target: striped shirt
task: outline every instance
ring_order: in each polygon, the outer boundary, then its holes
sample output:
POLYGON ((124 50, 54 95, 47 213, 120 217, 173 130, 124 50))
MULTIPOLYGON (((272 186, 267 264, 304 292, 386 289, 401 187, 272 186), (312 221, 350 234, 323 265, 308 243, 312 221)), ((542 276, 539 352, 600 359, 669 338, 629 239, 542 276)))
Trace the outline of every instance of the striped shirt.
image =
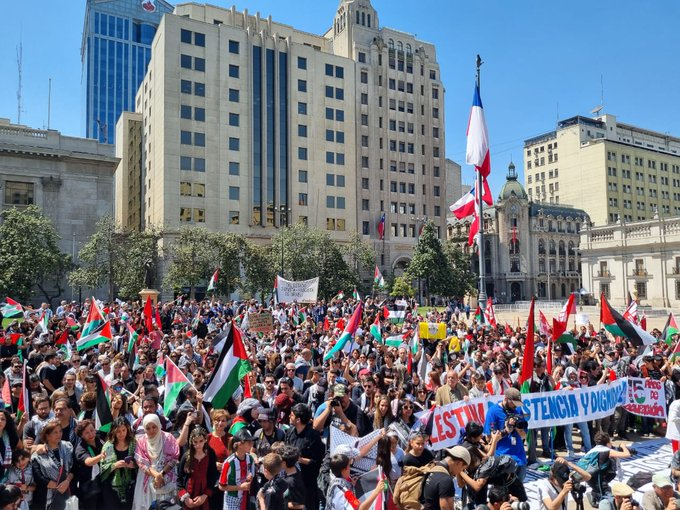
MULTIPOLYGON (((221 485, 237 486, 247 481, 248 475, 255 476, 255 465, 254 458, 251 454, 247 453, 243 459, 239 459, 235 454, 230 455, 225 461, 223 465, 219 481, 221 485)), ((225 494, 225 509, 229 500, 231 500, 228 506, 233 508, 236 505, 243 509, 247 506, 248 496, 248 492, 244 491, 227 491, 225 494)))

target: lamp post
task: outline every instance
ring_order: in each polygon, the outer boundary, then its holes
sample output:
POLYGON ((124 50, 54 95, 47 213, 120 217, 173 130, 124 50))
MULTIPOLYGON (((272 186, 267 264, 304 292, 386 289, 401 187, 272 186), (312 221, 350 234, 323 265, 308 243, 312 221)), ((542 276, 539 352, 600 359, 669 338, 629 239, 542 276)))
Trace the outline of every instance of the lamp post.
POLYGON ((280 237, 281 235, 281 267, 280 274, 283 279, 284 276, 284 240, 283 229, 288 226, 288 216, 291 211, 292 210, 284 205, 279 206, 280 213, 279 224, 281 228, 280 237))

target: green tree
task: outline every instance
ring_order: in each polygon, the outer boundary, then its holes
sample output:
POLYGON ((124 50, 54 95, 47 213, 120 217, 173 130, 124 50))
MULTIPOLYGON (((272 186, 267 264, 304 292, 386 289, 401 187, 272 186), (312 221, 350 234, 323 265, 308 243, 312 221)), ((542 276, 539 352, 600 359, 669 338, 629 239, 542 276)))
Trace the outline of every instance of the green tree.
POLYGON ((33 287, 37 286, 48 302, 63 291, 62 285, 64 273, 70 265, 70 257, 60 251, 58 243, 60 238, 52 221, 35 204, 24 208, 13 208, 4 210, 0 215, 3 221, 0 225, 0 295, 11 296, 19 301, 31 298, 33 287), (57 294, 49 295, 49 287, 56 287, 57 294))
POLYGON ((410 283, 408 279, 403 276, 395 277, 390 294, 393 297, 411 297, 415 296, 416 290, 410 283))
POLYGON ((443 296, 450 296, 454 287, 454 275, 450 264, 443 250, 442 244, 436 234, 435 224, 431 221, 427 221, 424 226, 415 249, 413 258, 406 269, 406 277, 411 279, 422 278, 426 279, 426 290, 428 295, 433 294, 443 296))
POLYGON ((453 272, 453 286, 450 293, 451 296, 462 297, 468 294, 475 295, 477 291, 478 275, 470 268, 472 267, 470 257, 462 251, 459 244, 452 240, 447 240, 444 244, 444 252, 448 260, 453 272))
POLYGON ((107 215, 98 220, 95 232, 84 245, 78 254, 79 266, 69 274, 69 283, 73 286, 95 288, 106 286, 108 290, 108 298, 111 302, 116 296, 126 299, 136 299, 145 282, 145 263, 150 260, 155 268, 161 258, 159 243, 163 233, 160 229, 152 228, 142 231, 120 227, 111 216, 107 215))
POLYGON ((175 241, 169 247, 170 266, 163 281, 164 287, 176 291, 184 287, 190 287, 190 297, 194 299, 196 286, 203 281, 208 280, 216 268, 216 261, 219 261, 219 246, 216 246, 217 236, 204 228, 190 227, 183 227, 175 241))
POLYGON ((240 287, 245 295, 256 296, 259 294, 262 302, 267 298, 273 289, 274 279, 277 273, 276 252, 272 250, 272 246, 264 246, 250 242, 246 242, 244 249, 243 262, 245 274, 245 279, 241 282, 240 287))
POLYGON ((217 255, 217 261, 220 271, 215 294, 225 296, 229 296, 241 286, 241 270, 246 247, 246 243, 243 235, 232 233, 215 233, 211 235, 217 255))

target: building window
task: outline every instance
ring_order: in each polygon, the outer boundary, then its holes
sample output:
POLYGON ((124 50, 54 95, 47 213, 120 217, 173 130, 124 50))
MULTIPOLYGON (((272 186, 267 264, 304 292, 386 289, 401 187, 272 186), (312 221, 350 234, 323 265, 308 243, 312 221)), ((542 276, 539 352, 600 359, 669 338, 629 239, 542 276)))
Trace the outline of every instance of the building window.
POLYGON ((181 118, 184 119, 189 119, 189 121, 192 117, 192 107, 187 105, 181 105, 180 112, 181 118))
POLYGON ((228 98, 230 102, 239 102, 239 90, 237 89, 231 89, 230 87, 228 94, 228 98))
POLYGON ((299 170, 298 173, 298 181, 302 183, 307 183, 308 181, 308 174, 307 170, 299 170))
POLYGON ((238 211, 230 211, 229 214, 229 224, 232 225, 238 225, 240 221, 240 212, 238 211))
POLYGON ((637 293, 638 297, 641 299, 647 299, 647 283, 645 282, 636 282, 635 286, 637 293))
POLYGON ((181 80, 181 93, 187 94, 191 94, 192 92, 192 82, 189 80, 181 80))
POLYGON ((229 113, 229 125, 231 126, 238 127, 240 123, 240 121, 239 114, 233 113, 229 113))
POLYGON ((361 182, 362 186, 362 189, 368 190, 369 188, 369 178, 362 178, 361 182))
POLYGON ((184 43, 188 44, 192 44, 192 32, 188 30, 184 29, 181 29, 181 42, 184 43))
POLYGON ((307 150, 307 148, 301 147, 299 147, 298 150, 298 159, 301 160, 307 160, 308 155, 307 150))
POLYGON ((335 77, 338 78, 343 79, 344 77, 344 68, 339 66, 335 66, 335 77))
POLYGON ((307 103, 303 102, 299 102, 298 105, 298 114, 305 115, 307 115, 307 103))
POLYGON ((229 199, 232 200, 239 200, 240 198, 240 188, 236 186, 230 186, 229 189, 229 199))
POLYGON ((229 150, 235 151, 239 151, 240 149, 240 139, 236 137, 229 137, 229 150))
POLYGON ((5 181, 5 204, 12 205, 30 205, 34 203, 34 184, 32 183, 13 181, 5 181))
POLYGON ((198 82, 194 82, 194 95, 198 96, 199 97, 205 97, 205 84, 203 83, 198 82))
POLYGON ((189 55, 182 54, 181 57, 180 61, 181 67, 187 69, 191 69, 192 67, 192 57, 189 55))
POLYGON ((333 196, 327 196, 326 199, 326 207, 329 208, 335 208, 335 197, 333 196))
POLYGON ((298 127, 298 136, 301 137, 307 137, 307 125, 299 124, 298 127))
POLYGON ((298 56, 297 61, 297 65, 298 69, 306 70, 307 68, 307 59, 303 57, 298 56))
POLYGON ((332 77, 333 76, 333 72, 334 66, 331 64, 327 64, 329 63, 325 64, 325 75, 328 76, 332 77))
POLYGON ((298 198, 298 205, 303 206, 307 206, 308 204, 308 195, 305 193, 299 193, 298 198))
POLYGON ((298 83, 298 91, 301 92, 307 92, 307 81, 305 80, 300 80, 299 78, 298 83))
POLYGON ((230 64, 229 67, 229 77, 235 78, 239 78, 239 66, 237 65, 230 64))
POLYGON ((229 53, 235 54, 239 54, 239 41, 229 40, 228 46, 229 50, 229 53))
POLYGON ((196 32, 194 34, 194 45, 201 47, 205 47, 205 34, 196 32))
POLYGON ((358 61, 361 63, 366 63, 366 53, 362 52, 358 52, 358 61))
POLYGON ((190 222, 192 218, 192 209, 190 208, 181 207, 180 210, 180 222, 190 222))
POLYGON ((198 107, 194 107, 194 120, 197 121, 201 122, 205 122, 205 109, 203 108, 198 107))
MULTIPOLYGON (((365 235, 369 235, 370 233, 370 225, 368 221, 363 221, 362 224, 362 234, 365 235)), ((678 282, 679 284, 680 282, 680 281, 678 282)))
POLYGON ((180 140, 181 144, 186 145, 191 145, 192 143, 192 132, 190 131, 186 131, 182 130, 180 134, 180 140))

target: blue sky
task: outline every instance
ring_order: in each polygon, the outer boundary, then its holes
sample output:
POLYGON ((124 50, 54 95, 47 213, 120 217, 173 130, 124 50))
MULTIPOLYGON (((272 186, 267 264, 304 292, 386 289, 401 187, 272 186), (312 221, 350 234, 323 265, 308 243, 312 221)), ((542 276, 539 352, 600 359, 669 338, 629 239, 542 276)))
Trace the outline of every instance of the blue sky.
MULTIPOLYGON (((604 86, 604 111, 616 115, 622 121, 680 137, 680 39, 676 33, 680 18, 680 2, 673 0, 642 2, 629 0, 515 1, 502 0, 444 1, 371 0, 382 25, 415 34, 418 38, 435 44, 446 91, 446 155, 462 164, 465 150, 465 131, 473 91, 476 53, 483 57, 482 92, 492 151, 492 189, 496 194, 502 184, 511 156, 521 171, 523 140, 554 128, 557 119, 588 113, 601 102, 601 76, 604 86)), ((17 122, 17 78, 16 47, 23 40, 23 124, 40 128, 46 126, 48 79, 52 77, 52 102, 51 127, 69 135, 83 136, 80 48, 85 1, 81 0, 34 0, 30 2, 4 0, 0 28, 0 115, 17 122)), ((320 34, 331 26, 338 0, 249 0, 235 5, 305 31, 320 34)), ((472 181, 472 169, 463 165, 463 182, 472 181)), ((233 1, 211 0, 212 4, 231 7, 233 1)))

